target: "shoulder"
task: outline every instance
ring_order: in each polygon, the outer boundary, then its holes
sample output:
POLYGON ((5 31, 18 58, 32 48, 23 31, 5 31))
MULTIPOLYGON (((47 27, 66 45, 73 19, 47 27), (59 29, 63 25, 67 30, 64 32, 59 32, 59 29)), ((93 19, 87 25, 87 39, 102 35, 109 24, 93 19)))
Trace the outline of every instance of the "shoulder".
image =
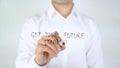
POLYGON ((45 20, 43 19, 47 17, 46 14, 47 16, 46 11, 43 12, 39 13, 38 13, 34 15, 29 17, 30 18, 27 18, 25 23, 28 24, 38 24, 43 20, 45 20))
POLYGON ((95 20, 96 19, 94 19, 91 17, 85 14, 81 13, 79 13, 79 18, 83 23, 89 31, 93 33, 97 31, 99 31, 97 24, 95 20))
POLYGON ((96 23, 95 19, 83 13, 78 12, 78 16, 81 21, 86 25, 91 26, 97 26, 96 23))
POLYGON ((83 21, 89 23, 87 24, 92 23, 94 22, 95 24, 95 20, 91 17, 83 13, 78 12, 78 16, 80 20, 81 19, 83 21))

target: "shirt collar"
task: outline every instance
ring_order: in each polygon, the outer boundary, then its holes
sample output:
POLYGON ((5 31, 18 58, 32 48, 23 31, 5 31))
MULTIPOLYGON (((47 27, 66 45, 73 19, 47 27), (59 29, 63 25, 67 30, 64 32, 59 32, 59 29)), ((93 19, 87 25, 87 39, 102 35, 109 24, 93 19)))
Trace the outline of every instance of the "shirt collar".
MULTIPOLYGON (((47 13, 50 19, 51 18, 57 13, 57 12, 53 5, 52 4, 51 2, 49 9, 48 7, 47 13)), ((75 6, 75 4, 72 9, 71 14, 77 17, 78 16, 78 12, 75 6)))

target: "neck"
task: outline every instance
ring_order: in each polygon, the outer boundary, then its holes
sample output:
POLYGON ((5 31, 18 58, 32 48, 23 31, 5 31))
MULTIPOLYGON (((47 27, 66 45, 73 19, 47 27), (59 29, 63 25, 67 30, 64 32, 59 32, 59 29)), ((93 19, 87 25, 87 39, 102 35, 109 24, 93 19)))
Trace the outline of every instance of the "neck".
POLYGON ((71 13, 73 6, 73 2, 71 2, 64 4, 59 4, 52 2, 52 3, 56 10, 57 11, 64 17, 67 18, 67 16, 71 13))

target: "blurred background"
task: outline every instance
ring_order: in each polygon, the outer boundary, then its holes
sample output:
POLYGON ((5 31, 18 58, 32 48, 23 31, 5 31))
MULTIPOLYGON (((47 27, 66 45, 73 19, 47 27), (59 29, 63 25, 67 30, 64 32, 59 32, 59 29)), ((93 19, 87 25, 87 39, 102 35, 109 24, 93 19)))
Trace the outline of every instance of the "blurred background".
MULTIPOLYGON (((38 13, 42 12, 46 9, 47 9, 51 0, 0 0, 0 68, 15 68, 15 60, 17 55, 18 45, 19 36, 21 31, 22 26, 26 20, 27 19, 32 16, 33 16, 38 13)), ((104 59, 105 63, 105 67, 108 68, 120 68, 120 0, 74 0, 78 10, 79 10, 79 12, 83 13, 95 19, 98 26, 100 30, 102 37, 102 44, 104 59)))

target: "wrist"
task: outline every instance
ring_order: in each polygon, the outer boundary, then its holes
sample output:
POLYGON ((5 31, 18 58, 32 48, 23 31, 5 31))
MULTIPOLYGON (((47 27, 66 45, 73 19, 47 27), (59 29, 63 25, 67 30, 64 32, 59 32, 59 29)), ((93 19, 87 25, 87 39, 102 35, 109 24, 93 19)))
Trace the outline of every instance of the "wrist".
POLYGON ((48 63, 42 60, 40 61, 39 59, 39 62, 35 56, 34 60, 37 65, 42 66, 44 66, 48 63))

